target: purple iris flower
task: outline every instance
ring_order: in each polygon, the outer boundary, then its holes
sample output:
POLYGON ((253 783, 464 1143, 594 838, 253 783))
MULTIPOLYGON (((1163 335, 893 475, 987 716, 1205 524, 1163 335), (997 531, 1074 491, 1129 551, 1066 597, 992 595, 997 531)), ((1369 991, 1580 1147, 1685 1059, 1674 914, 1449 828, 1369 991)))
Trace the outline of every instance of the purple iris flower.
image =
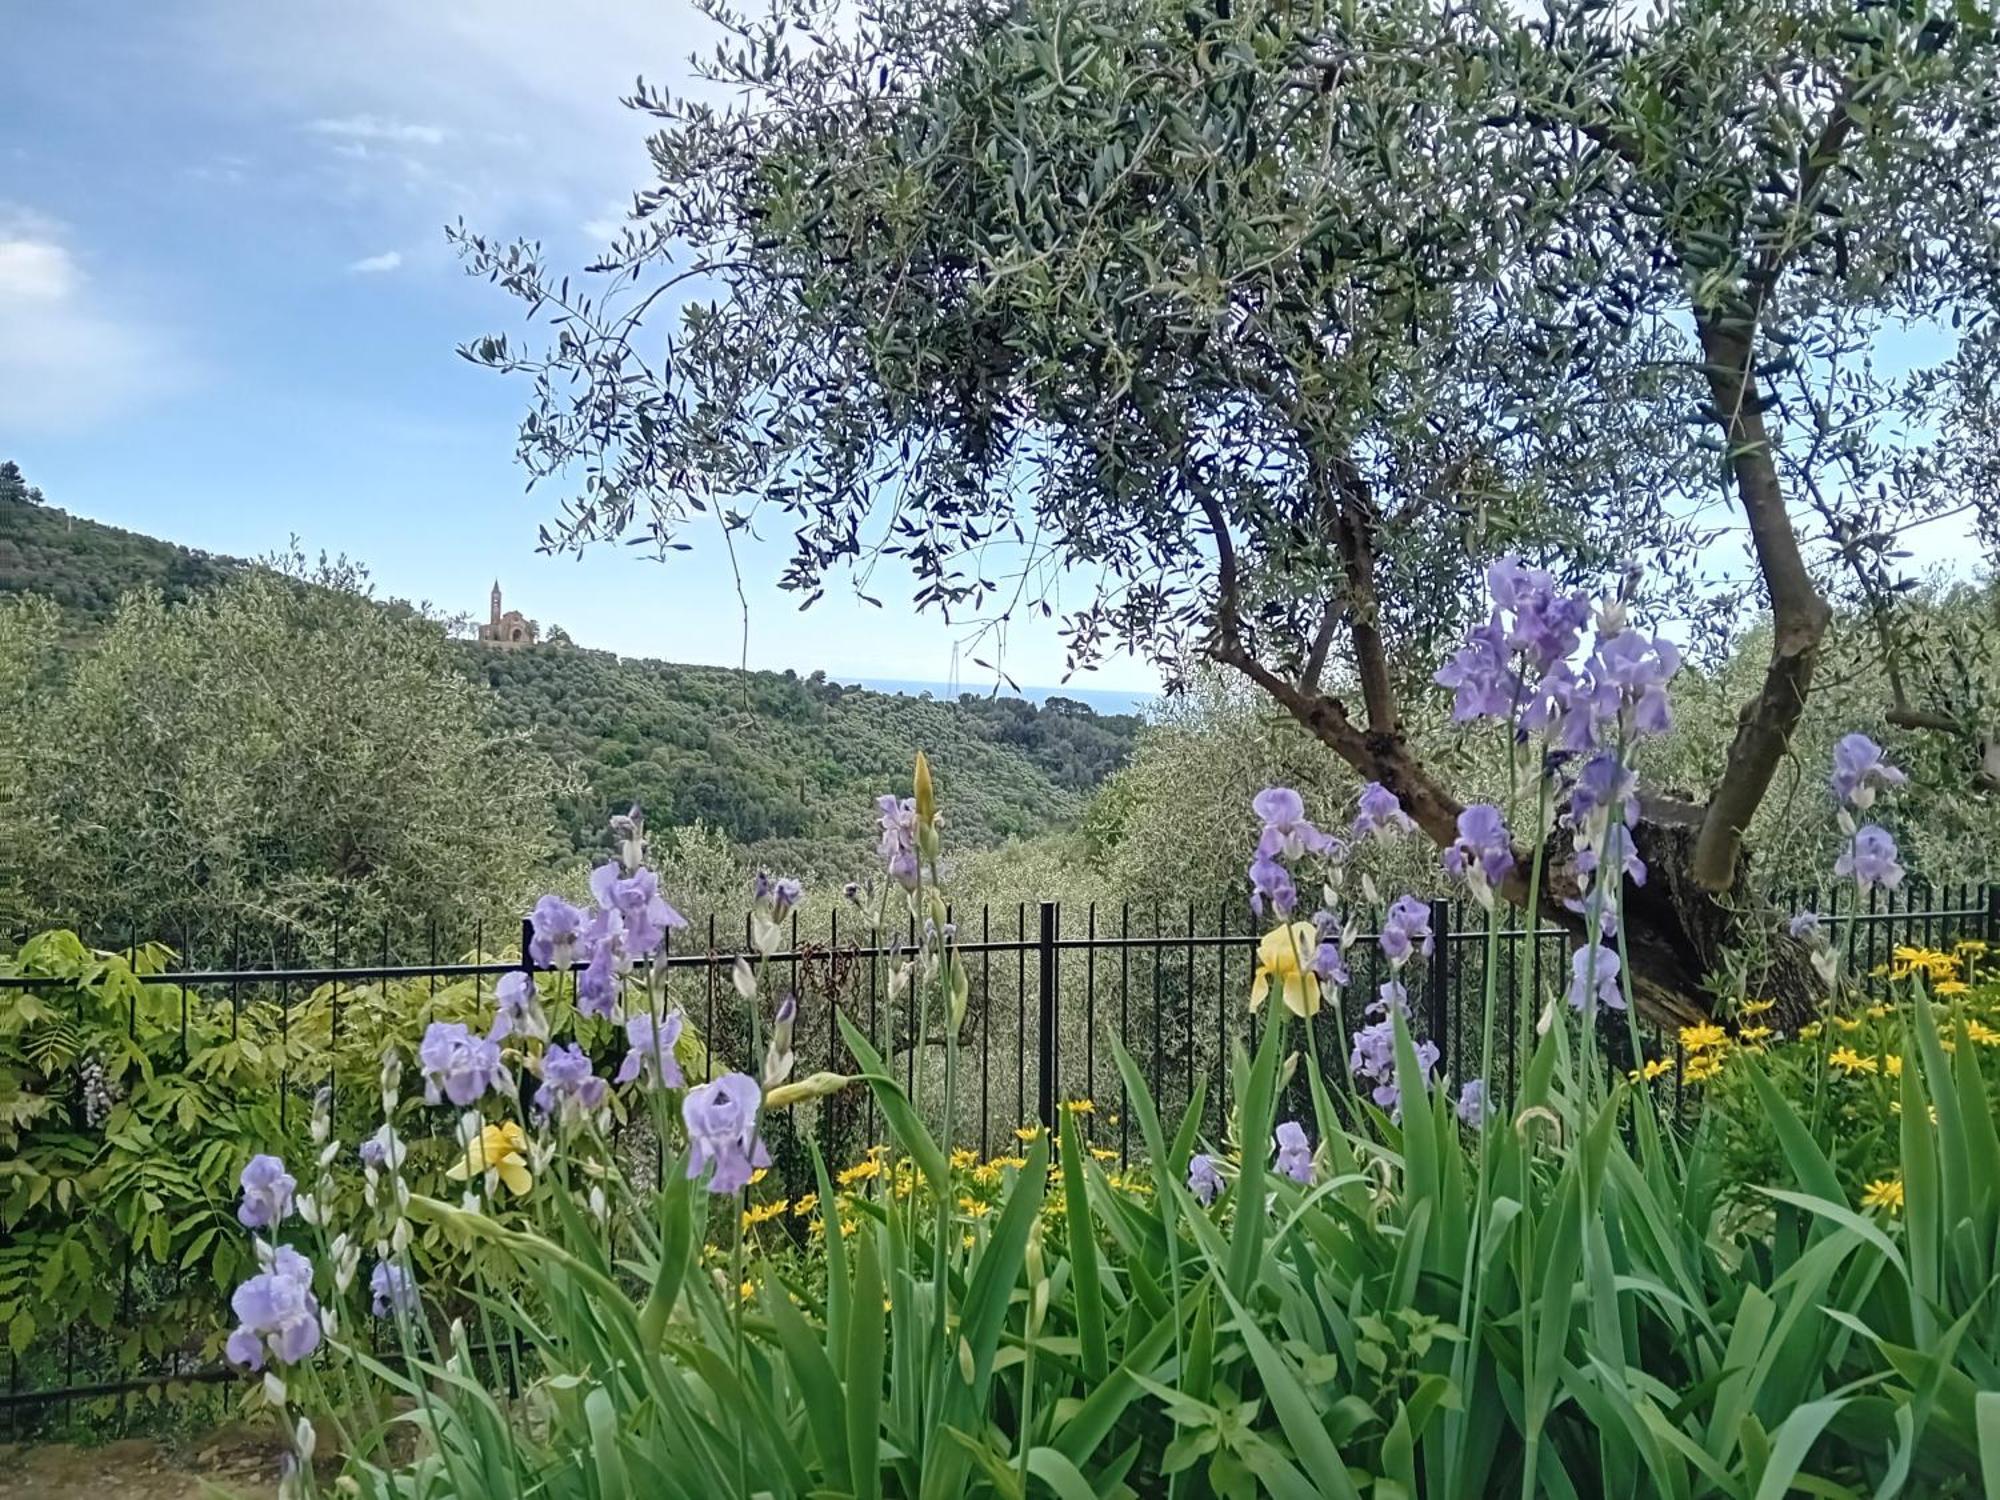
POLYGON ((621 1088, 644 1074, 649 1088, 680 1088, 685 1084, 674 1050, 684 1025, 683 1013, 677 1008, 667 1013, 657 1024, 650 1013, 640 1013, 627 1017, 625 1027, 629 1048, 613 1081, 621 1088))
POLYGON ((1579 678, 1565 662, 1557 662, 1542 676, 1524 703, 1520 724, 1531 734, 1542 734, 1557 748, 1570 753, 1585 753, 1596 747, 1601 725, 1591 683, 1579 678))
POLYGON ((536 964, 544 966, 568 967, 576 938, 585 920, 581 910, 554 894, 545 894, 536 904, 530 916, 532 931, 530 955, 536 964))
POLYGON ((1335 942, 1323 941, 1316 947, 1310 966, 1312 971, 1323 984, 1335 987, 1345 987, 1350 981, 1350 974, 1339 946, 1335 942))
POLYGON ((713 1169, 708 1185, 710 1192, 731 1195, 749 1184, 753 1171, 771 1165, 770 1154, 756 1131, 756 1114, 761 1098, 758 1082, 743 1073, 731 1072, 689 1091, 683 1103, 683 1118, 691 1148, 687 1176, 692 1180, 713 1169))
POLYGON ((620 988, 620 978, 616 966, 614 941, 608 938, 595 944, 584 968, 577 973, 575 984, 576 1008, 580 1014, 601 1019, 614 1019, 620 988))
POLYGON ((296 1187, 296 1179, 287 1172, 281 1159, 270 1154, 256 1154, 245 1166, 238 1181, 243 1195, 237 1214, 240 1223, 252 1230, 274 1228, 283 1222, 292 1211, 296 1187))
POLYGON ((657 875, 651 869, 639 868, 630 875, 612 880, 608 886, 609 905, 616 909, 622 920, 622 947, 628 959, 648 956, 659 948, 669 930, 685 929, 687 919, 659 895, 657 875))
POLYGON ((1786 926, 1791 937, 1797 940, 1810 943, 1820 941, 1823 936, 1821 915, 1812 911, 1802 911, 1792 916, 1786 926))
POLYGON ((1414 895, 1405 894, 1394 901, 1388 911, 1378 940, 1381 950, 1392 966, 1400 968, 1417 950, 1428 957, 1433 951, 1433 938, 1429 923, 1429 906, 1414 895))
POLYGON ((1488 589, 1498 609, 1512 612, 1515 619, 1506 641, 1510 649, 1523 655, 1534 672, 1543 673, 1572 654, 1578 645, 1581 627, 1589 618, 1589 602, 1581 595, 1559 595, 1550 572, 1525 566, 1512 554, 1495 561, 1487 570, 1488 589))
POLYGON ((1567 1001, 1573 1009, 1590 1015, 1598 1006, 1619 1011, 1626 1007, 1619 981, 1621 966, 1617 953, 1610 949, 1599 946, 1577 948, 1571 958, 1572 978, 1567 993, 1567 1001))
POLYGON ((1458 1119, 1467 1126, 1476 1130, 1482 1128, 1489 1116, 1489 1104, 1484 1080, 1476 1078, 1467 1081, 1462 1088, 1455 1107, 1458 1119))
POLYGON ((391 1260, 379 1260, 372 1271, 369 1284, 372 1297, 372 1314, 379 1319, 395 1313, 408 1314, 417 1310, 419 1298, 413 1279, 401 1265, 391 1260))
MULTIPOLYGON (((1612 819, 1629 824, 1637 820, 1639 813, 1635 773, 1608 749, 1590 758, 1578 773, 1572 792, 1569 808, 1571 822, 1579 831, 1590 825, 1598 826, 1612 819)), ((1580 841, 1592 841, 1585 838, 1580 834, 1580 841)))
POLYGON ((1274 1137, 1277 1155, 1276 1166, 1280 1173, 1301 1184, 1309 1184, 1313 1177, 1312 1146, 1301 1125, 1294 1121, 1287 1121, 1277 1125, 1274 1137))
MULTIPOLYGON (((1355 1078, 1373 1085, 1370 1096, 1378 1106, 1396 1116, 1400 1115, 1400 1091, 1397 1085, 1394 1040, 1394 1022, 1386 1017, 1360 1029, 1353 1035, 1349 1068, 1355 1078)), ((1415 1041, 1413 1045, 1421 1075, 1427 1079, 1442 1055, 1436 1045, 1428 1041, 1415 1041)))
POLYGON ((1442 864, 1449 874, 1473 881, 1476 888, 1482 884, 1488 890, 1498 886, 1515 867, 1510 838, 1499 809, 1489 804, 1473 804, 1460 813, 1457 819, 1458 839, 1443 852, 1442 864))
POLYGON ((1636 885, 1643 886, 1647 878, 1647 867, 1636 851, 1629 829, 1623 823, 1611 823, 1603 831, 1601 847, 1585 847, 1579 850, 1576 866, 1579 875, 1587 878, 1593 876, 1602 868, 1617 868, 1636 885))
POLYGON ((425 1078, 427 1103, 435 1105, 444 1097, 460 1109, 472 1105, 504 1076, 498 1043, 471 1033, 465 1024, 456 1022, 432 1022, 418 1047, 418 1061, 425 1078))
POLYGON ((1631 709, 1630 726, 1639 735, 1658 735, 1672 727, 1665 684, 1680 668, 1680 653, 1670 640, 1636 631, 1624 631, 1600 641, 1590 661, 1590 674, 1597 684, 1617 690, 1613 703, 1631 709))
POLYGON ((567 1117, 587 1113, 601 1106, 608 1092, 606 1082, 594 1074, 590 1059, 578 1045, 570 1044, 549 1047, 542 1060, 543 1081, 533 1097, 534 1108, 545 1118, 560 1111, 567 1117))
POLYGON ((312 1290, 312 1268, 309 1261, 289 1246, 280 1246, 274 1251, 266 1268, 237 1286, 230 1302, 239 1323, 226 1340, 224 1354, 232 1363, 253 1371, 263 1369, 267 1353, 282 1364, 294 1364, 308 1357, 320 1343, 319 1307, 312 1290))
POLYGON ((1324 855, 1331 851, 1334 841, 1304 817, 1304 803, 1298 792, 1287 787, 1270 787, 1253 797, 1252 808, 1263 823, 1257 850, 1258 858, 1297 859, 1308 853, 1324 855))
POLYGON ((1267 905, 1281 918, 1288 917, 1297 905, 1297 892, 1291 876, 1284 866, 1275 859, 1260 851, 1249 867, 1248 874, 1252 890, 1250 902, 1254 913, 1261 918, 1267 905))
POLYGON ((549 1035, 546 1020, 539 1006, 532 977, 527 972, 516 970, 501 976, 495 986, 496 1015, 490 1034, 491 1040, 500 1041, 517 1032, 525 1036, 544 1039, 549 1035))
POLYGON ((1498 614, 1485 624, 1468 629, 1465 642, 1434 676, 1436 683, 1454 689, 1454 720, 1464 722, 1480 718, 1507 719, 1514 713, 1523 684, 1511 666, 1506 630, 1498 614))
POLYGON ((1378 987, 1377 998, 1366 1006, 1365 1013, 1375 1019, 1384 1020, 1394 1013, 1408 1014, 1408 992, 1403 984, 1393 978, 1384 982, 1378 987))
POLYGON ((1858 829, 1835 863, 1835 875, 1854 877, 1861 891, 1865 892, 1878 885, 1892 890, 1903 880, 1904 870, 1898 862, 1898 849, 1891 835, 1877 825, 1867 824, 1858 829))
POLYGON ((1210 1206, 1224 1188, 1224 1183, 1211 1157, 1206 1154, 1196 1154, 1190 1160, 1188 1185, 1191 1191, 1203 1206, 1210 1206))
POLYGON ((1399 834, 1414 832, 1415 824, 1404 811, 1397 796, 1378 781, 1370 781, 1363 787, 1352 829, 1353 836, 1358 839, 1371 835, 1387 841, 1399 834))
POLYGON ((878 852, 885 862, 887 873, 906 889, 914 889, 918 883, 917 815, 914 799, 884 795, 877 798, 878 821, 881 831, 878 852))
POLYGON ((1898 788, 1907 782, 1907 774, 1887 761, 1881 747, 1864 733, 1850 733, 1840 740, 1834 750, 1831 788, 1836 799, 1863 812, 1873 805, 1878 789, 1898 788))

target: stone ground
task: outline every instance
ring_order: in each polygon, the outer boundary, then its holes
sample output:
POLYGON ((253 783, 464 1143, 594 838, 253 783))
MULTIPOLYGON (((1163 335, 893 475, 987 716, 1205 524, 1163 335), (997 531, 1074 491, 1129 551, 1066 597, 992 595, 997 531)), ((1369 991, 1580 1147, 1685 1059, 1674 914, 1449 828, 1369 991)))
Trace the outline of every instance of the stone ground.
POLYGON ((270 1433, 244 1429, 225 1429, 179 1445, 144 1439, 126 1439, 89 1447, 63 1443, 27 1446, 0 1444, 0 1500, 198 1500, 273 1500, 279 1452, 270 1433))

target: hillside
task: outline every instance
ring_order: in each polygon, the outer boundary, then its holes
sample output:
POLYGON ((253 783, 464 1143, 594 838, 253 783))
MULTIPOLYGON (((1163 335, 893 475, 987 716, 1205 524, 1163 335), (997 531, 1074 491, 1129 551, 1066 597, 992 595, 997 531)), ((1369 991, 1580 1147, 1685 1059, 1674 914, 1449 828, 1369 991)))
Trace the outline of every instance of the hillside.
MULTIPOLYGON (((637 801, 657 824, 706 821, 740 842, 854 840, 867 833, 874 795, 904 782, 912 749, 927 748, 950 800, 958 840, 981 845, 1063 824, 1075 816, 1084 795, 1128 759, 1140 720, 1126 715, 1099 715, 1080 702, 1055 697, 1039 707, 1019 699, 966 696, 953 703, 842 686, 823 677, 670 664, 556 643, 503 651, 460 641, 454 653, 466 677, 493 690, 499 722, 523 733, 581 776, 586 790, 558 811, 575 848, 598 848, 606 815, 637 801)), ((55 598, 78 636, 104 625, 124 593, 149 586, 174 603, 219 583, 248 564, 69 515, 39 499, 12 465, 0 465, 0 594, 30 592, 55 598)))

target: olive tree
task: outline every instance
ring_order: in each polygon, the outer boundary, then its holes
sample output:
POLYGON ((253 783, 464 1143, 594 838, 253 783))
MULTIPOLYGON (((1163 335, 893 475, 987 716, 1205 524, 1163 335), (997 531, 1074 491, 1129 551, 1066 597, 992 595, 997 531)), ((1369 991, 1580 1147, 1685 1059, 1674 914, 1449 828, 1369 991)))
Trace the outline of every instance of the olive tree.
POLYGON ((177 606, 146 590, 126 597, 103 633, 65 649, 45 602, 30 596, 0 606, 0 692, 12 710, 0 744, 9 789, 0 795, 0 931, 65 925, 102 944, 159 939, 208 959, 300 954, 416 952, 433 939, 448 954, 468 947, 482 918, 494 943, 506 942, 556 846, 552 805, 571 780, 540 752, 499 725, 489 692, 459 674, 443 624, 372 598, 359 571, 339 564, 310 568, 294 557, 285 572, 253 568, 222 588, 177 606))
MULTIPOLYGON (((1479 608, 1479 565, 1516 551, 1581 584, 1642 561, 1657 611, 1727 634, 1767 607, 1772 649, 1721 762, 1695 797, 1649 801, 1639 840, 1658 876, 1626 914, 1642 1002, 1681 1014, 1746 910, 1743 834, 1789 747, 1836 602, 1852 602, 1917 682, 1923 644, 1897 625, 1897 536, 1915 520, 1991 500, 2000 152, 1992 27, 1976 7, 1779 0, 1668 0, 1643 18, 1598 0, 1557 0, 1529 15, 1501 0, 1196 0, 917 0, 850 13, 804 0, 752 17, 703 0, 726 40, 696 66, 710 87, 685 99, 642 83, 629 102, 656 120, 649 183, 620 242, 575 285, 533 247, 455 232, 469 265, 553 320, 547 349, 482 337, 463 352, 535 382, 519 450, 531 473, 571 487, 547 546, 621 538, 681 549, 707 523, 721 541, 776 517, 796 543, 783 583, 813 601, 835 573, 893 553, 915 573, 917 606, 993 625, 1024 609, 1060 616, 1078 666, 1116 648, 1145 654, 1173 681, 1204 656, 1239 672, 1356 771, 1391 787, 1432 839, 1451 840, 1461 800, 1413 749, 1405 726, 1450 640, 1479 608), (1876 358, 1886 331, 1913 328, 1930 356, 1898 370, 1876 358)), ((1906 700, 1905 721, 1976 737, 1964 713, 1906 700)))

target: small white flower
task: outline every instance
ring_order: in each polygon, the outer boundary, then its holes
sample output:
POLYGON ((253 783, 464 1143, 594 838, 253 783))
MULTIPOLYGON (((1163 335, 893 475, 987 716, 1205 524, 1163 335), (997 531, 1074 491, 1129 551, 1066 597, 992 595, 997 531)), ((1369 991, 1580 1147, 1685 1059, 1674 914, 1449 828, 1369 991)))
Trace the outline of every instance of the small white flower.
POLYGON ((411 1237, 408 1219, 398 1219, 393 1226, 390 1237, 390 1244, 393 1251, 399 1255, 407 1252, 411 1237))
POLYGON ((281 1409, 286 1405, 287 1393, 284 1380, 271 1370, 266 1370, 262 1380, 262 1391, 266 1401, 271 1407, 281 1409))
POLYGON ((588 1202, 590 1211, 595 1218, 601 1222, 607 1221, 609 1211, 606 1196, 601 1186, 593 1183, 589 1192, 588 1202))
POLYGON ((745 958, 739 955, 732 969, 732 982, 740 997, 747 1000, 756 994, 756 980, 754 972, 745 958))
POLYGON ((468 1110, 460 1116, 457 1125, 457 1133, 460 1144, 469 1148, 471 1144, 481 1136, 484 1128, 484 1120, 476 1110, 468 1110))
POLYGON ((316 1433, 309 1418, 301 1417, 296 1428, 294 1438, 295 1449, 302 1463, 310 1464, 316 1450, 316 1433))
POLYGON ((336 1140, 331 1140, 322 1148, 317 1162, 322 1169, 331 1165, 341 1148, 341 1143, 336 1140))
POLYGON ((321 1207, 313 1194, 299 1194, 296 1200, 296 1208, 300 1219, 308 1225, 319 1226, 322 1222, 321 1207))

